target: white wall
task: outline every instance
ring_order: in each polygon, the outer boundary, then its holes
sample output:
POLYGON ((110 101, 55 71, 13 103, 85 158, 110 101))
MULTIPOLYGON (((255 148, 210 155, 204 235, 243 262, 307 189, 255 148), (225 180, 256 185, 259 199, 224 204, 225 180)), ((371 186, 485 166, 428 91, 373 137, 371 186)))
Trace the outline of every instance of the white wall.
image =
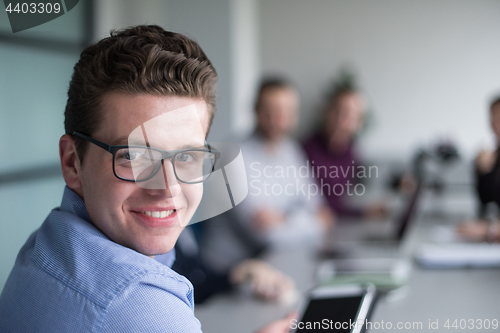
POLYGON ((233 0, 232 5, 232 32, 231 36, 233 48, 232 53, 233 82, 232 91, 233 102, 232 106, 233 118, 233 123, 231 135, 236 136, 241 136, 247 134, 253 130, 254 115, 253 106, 256 88, 260 80, 260 38, 259 15, 259 8, 257 0, 233 0))
POLYGON ((319 105, 328 84, 344 63, 356 67, 359 81, 370 99, 374 120, 361 140, 362 149, 370 156, 392 155, 409 156, 415 147, 433 142, 440 136, 451 136, 469 156, 482 144, 494 145, 488 128, 487 103, 495 93, 500 94, 500 1, 490 0, 459 1, 451 0, 421 0, 417 1, 387 0, 359 0, 355 1, 333 0, 261 0, 260 5, 261 33, 261 59, 263 72, 284 73, 297 83, 302 93, 302 124, 298 135, 303 135, 315 122, 319 105))
POLYGON ((128 0, 100 0, 95 2, 95 7, 94 11, 95 17, 95 42, 109 35, 110 29, 122 29, 132 25, 149 24, 156 24, 162 26, 167 22, 166 16, 168 5, 168 1, 162 0, 148 0, 144 1, 128 0))

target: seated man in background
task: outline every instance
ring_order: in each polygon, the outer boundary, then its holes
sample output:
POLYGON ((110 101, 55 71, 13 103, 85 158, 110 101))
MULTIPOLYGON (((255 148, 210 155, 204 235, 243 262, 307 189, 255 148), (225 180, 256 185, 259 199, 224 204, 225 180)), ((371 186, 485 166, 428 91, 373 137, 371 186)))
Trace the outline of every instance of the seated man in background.
MULTIPOLYGON (((33 233, 20 251, 13 269, 0 297, 0 332, 201 332, 201 324, 194 316, 193 289, 191 282, 170 268, 175 258, 174 247, 180 234, 190 221, 202 198, 204 180, 212 173, 216 154, 205 141, 215 110, 216 71, 198 44, 183 35, 166 31, 157 26, 138 26, 117 32, 84 50, 74 70, 69 88, 65 116, 65 134, 60 138, 59 147, 62 172, 66 185, 60 207, 53 210, 38 230, 33 233), (161 255, 163 264, 154 259, 161 255)), ((286 333, 289 323, 285 319, 263 329, 262 333, 286 333)))
POLYGON ((490 104, 490 123, 496 139, 497 150, 493 151, 482 150, 475 159, 475 168, 476 190, 477 196, 480 202, 479 213, 478 211, 479 220, 468 221, 459 226, 457 230, 459 234, 466 238, 479 241, 500 241, 500 226, 498 220, 498 216, 487 216, 486 206, 490 203, 495 203, 500 208, 500 156, 498 147, 500 144, 500 97, 496 97, 490 104), (488 218, 493 219, 493 221, 487 221, 488 218))
POLYGON ((255 106, 257 125, 255 132, 247 139, 240 144, 247 172, 249 194, 245 200, 233 210, 236 219, 228 224, 218 225, 213 223, 205 224, 206 230, 204 249, 209 260, 219 266, 226 267, 254 254, 253 246, 248 244, 254 243, 273 248, 298 248, 307 243, 317 243, 321 232, 333 224, 333 216, 316 191, 311 191, 310 185, 314 185, 307 167, 306 158, 299 144, 288 136, 297 123, 299 102, 297 90, 285 80, 279 78, 266 80, 260 85, 255 106))
POLYGON ((340 216, 352 216, 372 218, 380 218, 387 214, 385 206, 378 204, 370 205, 366 207, 355 207, 346 201, 348 193, 354 193, 355 185, 359 182, 358 173, 359 160, 355 150, 355 138, 362 126, 364 118, 365 104, 359 92, 350 85, 344 86, 335 86, 327 101, 323 120, 317 133, 304 142, 304 147, 312 167, 315 171, 314 175, 317 183, 333 211, 340 216))

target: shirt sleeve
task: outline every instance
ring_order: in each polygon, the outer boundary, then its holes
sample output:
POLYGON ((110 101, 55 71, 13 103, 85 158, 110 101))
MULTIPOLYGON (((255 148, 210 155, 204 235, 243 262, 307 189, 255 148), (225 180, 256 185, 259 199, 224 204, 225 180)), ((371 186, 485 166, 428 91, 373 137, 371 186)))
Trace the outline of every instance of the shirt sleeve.
POLYGON ((120 294, 110 305, 106 319, 103 325, 102 332, 169 332, 196 333, 201 332, 201 324, 194 315, 194 308, 192 302, 193 289, 189 284, 174 277, 157 274, 148 274, 126 288, 120 294))

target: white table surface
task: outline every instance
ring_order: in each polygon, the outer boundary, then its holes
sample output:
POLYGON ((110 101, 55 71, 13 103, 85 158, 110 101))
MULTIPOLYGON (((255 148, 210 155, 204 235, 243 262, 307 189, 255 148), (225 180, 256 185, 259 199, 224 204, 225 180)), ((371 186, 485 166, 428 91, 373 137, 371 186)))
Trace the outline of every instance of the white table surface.
MULTIPOLYGON (((449 318, 451 325, 455 319, 475 320, 494 319, 500 320, 500 269, 465 269, 443 270, 425 270, 412 261, 413 269, 406 288, 398 294, 394 294, 392 299, 382 297, 378 302, 371 318, 371 322, 391 322, 394 326, 399 322, 421 322, 423 327, 416 329, 368 330, 372 332, 400 331, 411 332, 445 332, 449 331, 472 332, 493 332, 493 329, 445 329, 444 324, 449 318), (439 330, 429 329, 429 322, 435 323, 437 319, 439 326, 439 330)), ((196 306, 195 314, 201 322, 204 333, 240 333, 253 332, 264 324, 280 318, 294 308, 293 304, 272 304, 254 299, 245 294, 237 293, 217 295, 204 304, 196 306)), ((454 208, 436 211, 434 194, 427 192, 419 212, 404 244, 403 256, 411 258, 415 246, 429 240, 429 234, 435 224, 452 224, 458 222, 457 217, 465 214, 454 208)), ((267 260, 281 270, 293 277, 299 290, 303 292, 315 285, 314 274, 318 261, 312 249, 296 250, 270 254, 267 260)), ((468 191, 463 195, 450 194, 444 199, 442 207, 464 207, 462 203, 469 200, 468 191)), ((469 214, 471 205, 466 205, 465 215, 469 214)))

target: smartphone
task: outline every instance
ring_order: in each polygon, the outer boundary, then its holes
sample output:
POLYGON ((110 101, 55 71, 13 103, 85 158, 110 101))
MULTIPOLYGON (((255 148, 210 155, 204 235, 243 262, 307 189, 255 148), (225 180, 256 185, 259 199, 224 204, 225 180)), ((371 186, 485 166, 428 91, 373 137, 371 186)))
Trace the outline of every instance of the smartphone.
POLYGON ((293 319, 290 323, 290 333, 310 332, 318 332, 322 333, 332 331, 338 332, 357 333, 363 332, 369 311, 374 301, 375 289, 373 285, 368 286, 354 285, 339 285, 335 286, 324 286, 318 287, 310 291, 306 297, 302 300, 298 308, 298 319, 293 319))

